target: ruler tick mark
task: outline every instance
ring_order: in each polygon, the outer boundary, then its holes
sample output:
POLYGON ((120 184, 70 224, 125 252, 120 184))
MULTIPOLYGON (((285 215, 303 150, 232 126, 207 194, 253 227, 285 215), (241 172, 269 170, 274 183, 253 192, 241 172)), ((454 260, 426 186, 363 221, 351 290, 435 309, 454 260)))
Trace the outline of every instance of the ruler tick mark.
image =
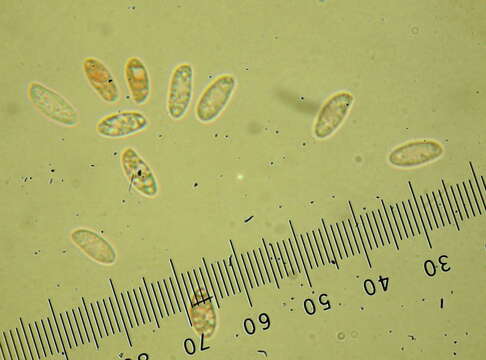
MULTIPOLYGON (((134 327, 132 320, 130 316, 130 313, 126 304, 126 300, 124 295, 123 292, 120 295, 122 303, 123 303, 127 317, 128 323, 131 329, 135 328, 134 327)), ((133 305, 131 301, 130 294, 128 291, 126 291, 127 297, 131 306, 132 310, 132 312, 136 320, 136 323, 137 327, 139 326, 138 321, 138 319, 136 319, 136 315, 134 310, 133 305)))
MULTIPOLYGON (((408 181, 409 188, 412 194, 414 201, 416 207, 421 221, 422 227, 426 236, 427 241, 430 249, 432 247, 428 233, 424 223, 418 203, 412 185, 410 181, 408 181)), ((419 233, 420 235, 420 230, 419 233)))
MULTIPOLYGON (((162 283, 163 281, 165 291, 168 298, 169 304, 171 308, 173 316, 174 315, 176 314, 174 306, 172 302, 166 280, 164 279, 162 279, 162 283)), ((164 297, 161 286, 159 281, 157 279, 157 284, 163 303, 166 313, 169 318, 170 315, 168 309, 167 303, 164 297)))
MULTIPOLYGON (((446 215, 447 220, 450 226, 452 223, 450 219, 449 213, 447 209, 446 204, 443 197, 442 193, 440 189, 438 189, 439 196, 443 205, 444 211, 446 215)), ((453 211, 449 200, 448 197, 446 197, 448 201, 450 208, 450 209, 453 214, 453 211)), ((445 190, 445 185, 444 188, 445 190)))
POLYGON ((151 296, 146 281, 144 277, 142 277, 142 279, 147 297, 149 301, 150 307, 150 308, 152 311, 154 317, 155 323, 156 321, 157 328, 160 328, 159 320, 158 320, 151 296))
POLYGON ((292 261, 289 254, 285 240, 282 240, 282 241, 287 258, 289 263, 292 274, 293 275, 295 275, 295 273, 294 269, 292 265, 292 261))
POLYGON ((439 225, 437 221, 436 216, 434 211, 433 206, 430 200, 429 194, 427 193, 425 193, 427 199, 428 205, 429 203, 430 210, 432 214, 432 217, 434 221, 437 230, 439 227, 439 225))
POLYGON ((66 337, 69 348, 72 349, 72 347, 70 339, 66 329, 64 321, 62 315, 62 313, 59 313, 59 319, 60 317, 62 328, 63 326, 64 333, 66 337))
MULTIPOLYGON (((40 355, 37 344, 35 340, 35 337, 33 333, 32 328, 30 323, 28 323, 29 331, 31 335, 31 337, 33 341, 37 356, 38 359, 40 359, 40 355)), ((40 339, 40 333, 37 324, 38 323, 34 321, 34 324, 36 328, 39 337, 40 339)), ((43 349, 44 357, 46 357, 46 354, 45 349, 43 349)), ((51 354, 52 356, 52 352, 51 350, 51 354)))
MULTIPOLYGON (((355 226, 358 232, 359 237, 367 260, 368 265, 370 268, 371 269, 372 267, 370 259, 365 245, 362 237, 361 233, 354 210, 352 206, 351 201, 348 201, 348 203, 352 216, 354 220, 355 226)), ((326 232, 326 237, 327 235, 327 230, 326 232)), ((323 222, 322 218, 321 219, 323 222)), ((331 248, 332 250, 332 245, 331 248)), ((333 254, 334 256, 334 251, 333 254)))
MULTIPOLYGON (((152 282, 150 283, 153 295, 155 299, 158 310, 160 315, 163 320, 164 317, 163 312, 160 306, 159 300, 158 299, 157 294, 155 290, 154 283, 152 282)), ((155 316, 155 313, 154 314, 155 316)))
MULTIPOLYGON (((224 297, 223 293, 221 289, 221 285, 220 284, 215 270, 214 265, 212 262, 210 265, 213 272, 214 277, 220 293, 221 299, 225 298, 224 297)), ((222 276, 221 270, 220 266, 218 269, 219 269, 221 276, 222 276)), ((227 289, 225 289, 226 291, 227 296, 229 296, 227 289)), ((217 262, 217 267, 219 264, 219 262, 217 262)))
MULTIPOLYGON (((273 257, 275 260, 276 265, 280 278, 280 279, 284 279, 283 278, 280 266, 277 255, 276 255, 273 244, 272 243, 268 243, 268 245, 272 251, 273 257)), ((283 259, 281 257, 282 261, 283 263, 283 259)))
MULTIPOLYGON (((368 213, 365 213, 366 221, 367 219, 368 226, 372 235, 373 241, 375 245, 375 247, 377 250, 379 246, 377 240, 377 239, 374 233, 372 225, 368 213)), ((363 219, 361 219, 364 228, 366 229, 363 219)), ((345 229, 344 223, 343 221, 343 226, 345 229)), ((353 255, 354 257, 354 253, 353 251, 353 255)), ((351 247, 351 242, 350 245, 351 247)), ((347 236, 347 233, 346 234, 347 236)))
POLYGON ((10 359, 13 360, 12 354, 9 346, 7 338, 5 332, 3 332, 3 335, 7 349, 9 356, 10 359))
MULTIPOLYGON (((323 267, 325 264, 320 247, 319 246, 316 235, 314 230, 311 231, 314 242, 316 247, 318 251, 319 257, 321 259, 321 263, 323 267)), ((278 242, 277 245, 278 247, 278 242)))
POLYGON ((252 262, 250 255, 251 254, 247 251, 246 253, 251 272, 255 280, 256 286, 257 287, 261 286, 260 285, 260 283, 258 279, 257 273, 255 272, 255 268, 252 262))
POLYGON ((394 232, 392 224, 388 215, 388 213, 385 204, 383 200, 381 200, 382 207, 386 217, 389 228, 393 238, 396 249, 399 250, 398 244, 396 239, 395 232, 394 232))
POLYGON ((256 253, 254 249, 252 249, 252 251, 253 257, 254 257, 258 272, 259 272, 262 283, 262 285, 264 285, 266 284, 265 279, 261 270, 260 263, 259 265, 258 259, 256 253))
POLYGON ((265 270, 267 277, 268 282, 271 283, 272 283, 272 281, 270 275, 268 271, 267 264, 266 264, 264 256, 260 247, 258 248, 260 256, 260 257, 262 260, 263 266, 265 270))
MULTIPOLYGON (((120 305, 118 298, 112 279, 110 277, 109 281, 112 292, 115 299, 119 313, 121 318, 125 333, 126 334, 129 346, 132 347, 132 343, 130 337, 125 321, 120 305)), ((95 340, 98 349, 98 343, 97 345, 96 337, 95 340)), ((84 303, 84 299, 83 297, 83 301, 84 303)), ((88 315, 88 319, 89 321, 89 317, 88 315)))
POLYGON ((475 214, 474 208, 469 195, 468 191, 466 187, 466 185, 464 181, 462 181, 462 183, 466 197, 468 201, 471 211, 473 217, 477 216, 475 214))
POLYGON ((275 281, 275 284, 278 290, 280 288, 276 275, 274 269, 270 256, 268 250, 266 242, 263 237, 262 239, 262 242, 264 246, 265 254, 266 252, 268 262, 271 269, 272 274, 275 281))
MULTIPOLYGON (((168 317, 170 316, 166 302, 162 292, 162 289, 159 280, 156 281, 160 296, 162 300, 165 311, 168 317)), ((171 308, 174 315, 175 315, 175 312, 173 307, 171 303, 171 308)), ((166 291, 167 295, 167 288, 165 282, 164 284, 166 291)))
MULTIPOLYGON (((173 314, 175 315, 175 309, 173 305, 172 299, 165 279, 163 279, 164 286, 169 302, 170 303, 173 314)), ((162 294, 162 299, 164 299, 163 296, 162 294)), ((170 278, 169 279, 170 281, 170 278)), ((165 304, 165 301, 164 302, 165 304)))
POLYGON ((61 333, 60 332, 56 317, 52 303, 50 299, 48 299, 49 304, 54 320, 56 327, 60 340, 64 354, 63 354, 67 360, 68 359, 68 355, 66 350, 64 344, 61 333))
MULTIPOLYGON (((171 289, 175 299, 177 307, 179 312, 182 312, 176 291, 172 280, 172 277, 169 277, 169 282, 171 286, 171 289)), ((169 298, 170 300, 170 297, 169 298)))
MULTIPOLYGON (((372 217, 376 228, 379 236, 382 247, 386 246, 385 245, 381 231, 377 221, 376 216, 374 210, 372 210, 372 217)), ((350 225, 350 226, 352 230, 351 223, 350 225)), ((349 219, 348 220, 349 222, 349 219)), ((353 235, 354 237, 354 234, 353 235)))
MULTIPOLYGON (((316 256, 316 254, 311 242, 311 239, 308 232, 306 232, 306 235, 308 246, 309 247, 311 251, 312 257, 314 260, 315 267, 317 268, 319 267, 318 260, 316 256)), ((312 267, 312 262, 311 264, 311 269, 312 267)), ((302 240, 303 242, 304 244, 304 240, 302 240)))
MULTIPOLYGON (((248 280, 249 286, 250 284, 251 289, 253 289, 253 285, 245 262, 243 255, 243 253, 240 253, 240 257, 242 261, 244 270, 248 280)), ((244 283, 244 280, 243 281, 244 283)))
MULTIPOLYGON (((115 333, 114 329, 110 315, 109 310, 108 312, 108 307, 107 307, 105 299, 102 299, 103 307, 104 305, 105 313, 107 314, 107 318, 109 323, 112 335, 116 334, 115 333)), ((79 333, 79 328, 78 331, 79 333)))
POLYGON ((75 347, 78 347, 79 345, 75 334, 74 329, 72 325, 72 323, 69 316, 69 312, 67 310, 65 313, 69 326, 71 333, 73 337, 75 347))
MULTIPOLYGON (((432 191, 432 195, 434 202, 435 206, 436 206, 439 217, 441 221, 442 227, 446 226, 445 225, 445 223, 443 219, 442 214, 440 210, 439 201, 438 203, 437 198, 434 191, 432 191)), ((441 204, 444 209, 445 209, 445 207, 442 202, 441 204)))
MULTIPOLYGON (((205 258, 203 256, 202 260, 210 285, 216 301, 217 307, 220 308, 220 305, 218 299, 217 294, 214 288, 213 284, 208 268, 205 258)), ((202 277, 202 274, 201 275, 202 277)))
POLYGON ((231 238, 229 241, 231 249, 235 258, 240 276, 242 280, 245 292, 247 296, 248 301, 251 308, 253 306, 252 303, 244 278, 242 274, 241 268, 239 264, 238 258, 232 241, 231 238))
POLYGON ((118 319, 116 315, 116 313, 111 297, 108 297, 108 298, 112 312, 114 316, 116 325, 117 325, 118 332, 121 332, 121 328, 119 324, 118 319))
POLYGON ((19 354, 17 348, 14 337, 13 338, 12 330, 9 330, 9 334, 12 341, 12 342, 16 356, 17 360, 20 360, 19 354))
MULTIPOLYGON (((226 262, 224 258, 223 261, 223 267, 226 273, 226 276, 230 285, 231 290, 234 296, 236 294, 232 279, 231 278, 230 272, 229 272, 227 263, 226 262)), ((233 276, 235 280, 236 285, 238 286, 238 293, 241 293, 241 290, 239 282, 237 277, 235 271, 233 264, 230 264, 230 267, 233 272, 233 276)), ((224 284, 225 284, 224 275, 225 274, 221 273, 221 277, 224 284)))
MULTIPOLYGON (((32 360, 33 360, 33 355, 30 344, 27 334, 25 330, 25 327, 22 318, 19 318, 19 319, 24 337, 26 340, 27 345, 31 359, 32 360)), ((3 351, 2 349, 2 351, 2 356, 4 360, 3 351)))
POLYGON ((371 240, 368 234, 365 223, 363 219, 363 217, 360 213, 359 217, 361 224, 360 222, 361 227, 362 225, 363 231, 367 240, 368 245, 370 250, 373 250, 373 246, 371 242, 371 240))
POLYGON ((20 334, 18 328, 15 328, 16 334, 22 351, 23 359, 26 360, 27 360, 27 358, 24 347, 20 334))
POLYGON ((179 290, 186 315, 190 327, 192 327, 192 322, 189 315, 186 305, 186 303, 183 296, 180 284, 175 268, 174 264, 172 260, 173 259, 169 259, 172 270, 174 276, 179 290))
MULTIPOLYGON (((481 190, 477 176, 472 163, 470 160, 469 164, 475 181, 483 206, 483 207, 486 212, 486 204, 484 199, 483 194, 481 190)), ((483 182, 484 184, 484 179, 483 182)))
POLYGON ((93 303, 88 304, 90 305, 91 311, 97 327, 99 336, 101 340, 103 337, 103 335, 100 328, 93 305, 93 303))

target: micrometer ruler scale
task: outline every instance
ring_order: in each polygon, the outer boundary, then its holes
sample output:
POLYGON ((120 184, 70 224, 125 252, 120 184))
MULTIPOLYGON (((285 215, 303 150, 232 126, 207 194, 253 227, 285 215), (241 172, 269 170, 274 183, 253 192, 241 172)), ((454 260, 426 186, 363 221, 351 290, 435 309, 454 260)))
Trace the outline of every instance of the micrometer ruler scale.
POLYGON ((453 227, 458 231, 470 220, 486 213, 486 183, 483 175, 479 175, 470 161, 469 165, 470 176, 456 183, 447 184, 442 178, 435 190, 418 194, 409 180, 407 185, 410 192, 410 198, 390 204, 381 199, 375 209, 359 212, 348 202, 349 216, 330 225, 322 217, 317 228, 299 232, 289 219, 290 234, 288 238, 272 242, 262 238, 260 247, 239 252, 233 241, 229 240, 230 252, 226 258, 210 261, 203 257, 200 264, 188 270, 178 271, 173 260, 169 260, 172 274, 152 281, 142 278, 140 285, 124 290, 118 289, 112 279, 108 279, 111 295, 94 300, 87 300, 83 297, 78 305, 66 310, 59 311, 52 299, 48 299, 49 315, 28 322, 20 317, 18 323, 0 332, 0 354, 3 360, 34 360, 60 355, 67 360, 77 348, 89 345, 99 350, 104 338, 119 335, 124 336, 128 346, 133 347, 132 332, 138 328, 149 324, 157 328, 164 319, 182 315, 189 326, 193 326, 188 309, 206 301, 213 300, 217 308, 221 308, 226 298, 241 295, 245 296, 250 307, 254 306, 253 289, 269 285, 280 290, 280 281, 295 275, 304 275, 309 287, 313 287, 312 272, 321 268, 331 267, 340 270, 345 262, 353 257, 362 256, 371 270, 373 266, 372 255, 374 250, 386 247, 393 248, 398 252, 407 239, 418 238, 425 242, 429 248, 435 247, 431 233, 446 227, 453 227), (190 297, 199 289, 204 289, 209 296, 194 303, 190 297))

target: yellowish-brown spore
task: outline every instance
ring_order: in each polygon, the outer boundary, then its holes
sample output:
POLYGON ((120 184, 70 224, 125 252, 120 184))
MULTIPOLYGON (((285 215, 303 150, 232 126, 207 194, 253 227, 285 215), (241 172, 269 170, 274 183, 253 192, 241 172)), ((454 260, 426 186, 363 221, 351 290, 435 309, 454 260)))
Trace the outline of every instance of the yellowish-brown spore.
POLYGON ((55 91, 40 83, 36 82, 29 83, 28 96, 34 106, 43 116, 59 125, 67 126, 71 127, 77 125, 78 113, 76 108, 65 98, 55 91))
POLYGON ((116 259, 115 251, 108 241, 91 230, 84 228, 74 230, 71 234, 71 239, 74 244, 86 255, 93 261, 103 265, 111 265, 115 263, 116 259))
POLYGON ((110 114, 99 121, 96 128, 98 133, 103 136, 114 138, 122 138, 127 137, 145 129, 147 124, 147 121, 141 113, 134 111, 127 111, 119 113, 110 114))
POLYGON ((234 76, 226 74, 227 75, 222 75, 213 80, 203 91, 196 104, 196 114, 199 121, 206 124, 215 121, 221 114, 227 105, 234 91, 236 84, 236 80, 234 76))
POLYGON ((391 166, 401 169, 412 169, 429 164, 441 158, 444 153, 444 147, 439 141, 432 139, 413 139, 399 145, 392 149, 388 155, 388 161, 391 166))
POLYGON ((114 79, 110 70, 99 60, 95 58, 86 58, 83 65, 85 74, 89 82, 95 91, 100 95, 102 99, 108 102, 113 102, 117 100, 118 96, 118 91, 114 79))
POLYGON ((121 164, 127 179, 130 185, 129 186, 134 188, 142 195, 149 198, 154 198, 158 192, 157 179, 151 168, 143 158, 132 148, 128 148, 121 152, 121 164))
POLYGON ((132 96, 133 100, 138 104, 143 103, 147 98, 149 94, 149 79, 147 70, 141 59, 134 57, 127 60, 125 68, 125 72, 126 80, 132 96))
POLYGON ((216 311, 205 289, 199 289, 192 295, 189 312, 194 332, 199 336, 204 335, 205 339, 210 339, 216 333, 217 325, 217 318, 216 311))
POLYGON ((342 126, 346 119, 349 115, 354 101, 354 97, 349 91, 340 91, 331 95, 325 99, 312 125, 312 135, 318 140, 322 140, 327 139, 336 133, 338 129, 342 126))
POLYGON ((192 96, 192 82, 193 72, 191 66, 188 64, 182 64, 177 66, 176 66, 172 73, 169 83, 168 92, 168 97, 167 106, 169 114, 172 118, 176 120, 182 117, 186 112, 192 96))

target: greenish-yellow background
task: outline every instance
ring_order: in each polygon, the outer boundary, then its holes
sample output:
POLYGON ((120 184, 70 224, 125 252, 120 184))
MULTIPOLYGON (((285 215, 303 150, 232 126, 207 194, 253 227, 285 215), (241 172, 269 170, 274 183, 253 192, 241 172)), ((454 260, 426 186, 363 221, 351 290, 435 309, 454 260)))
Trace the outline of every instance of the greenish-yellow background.
MULTIPOLYGON (((441 177, 451 183, 469 176, 468 161, 473 161, 481 175, 486 167, 484 148, 486 128, 486 3, 477 0, 377 1, 339 0, 149 1, 18 1, 4 0, 0 17, 2 64, 0 111, 1 156, 0 331, 17 328, 19 315, 27 322, 47 317, 49 297, 60 311, 80 305, 81 295, 90 301, 110 295, 109 278, 121 289, 139 286, 142 275, 151 281, 169 275, 168 258, 172 258, 180 271, 199 264, 202 255, 210 261, 229 256, 228 238, 242 251, 261 246, 261 236, 271 241, 289 237, 288 219, 292 218, 299 231, 314 229, 322 215, 331 223, 348 217, 347 201, 352 199, 356 207, 377 208, 376 195, 391 202, 409 198, 407 180, 412 181, 418 194, 438 187, 441 177), (171 121, 166 111, 167 83, 173 67, 185 61, 193 65, 196 98, 214 75, 234 73, 239 85, 225 112, 214 125, 202 126, 195 118, 193 104, 182 122, 171 121), (47 121, 32 107, 26 92, 30 81, 40 81, 69 99, 80 112, 80 125, 69 130, 47 121), (322 100, 340 88, 353 92, 356 100, 349 118, 332 140, 318 143, 311 137, 310 126, 322 100), (386 153, 397 144, 416 137, 432 137, 446 146, 443 159, 416 171, 397 171, 386 164, 386 153), (128 146, 134 146, 152 166, 160 183, 159 196, 151 201, 129 191, 116 154, 128 146), (124 140, 109 140, 96 135, 95 124, 102 116, 121 109, 141 109, 151 121, 146 132, 124 140), (117 249, 117 263, 106 268, 89 260, 69 242, 68 232, 81 225, 100 231, 117 249), (103 103, 84 78, 82 63, 86 57, 99 57, 112 71, 122 95, 118 104, 103 103), (125 99, 124 62, 131 56, 140 57, 148 68, 151 84, 149 101, 140 107, 125 99), (246 224, 242 221, 251 215, 255 217, 246 224)), ((200 359, 264 359, 256 350, 266 350, 270 359, 483 359, 485 355, 485 240, 484 217, 464 222, 460 234, 452 227, 432 233, 433 250, 429 249, 423 237, 405 241, 399 253, 391 247, 372 252, 373 270, 369 270, 363 258, 351 258, 340 271, 328 269, 311 272, 315 294, 306 286, 304 277, 283 282, 281 291, 267 286, 252 293, 254 308, 249 308, 243 294, 225 301, 218 314, 220 327, 208 350, 192 357, 200 359), (311 317, 303 313, 302 300, 327 292, 334 309, 311 317), (270 329, 246 337, 242 328, 243 319, 267 312, 273 321, 270 329), (423 272, 423 262, 447 253, 452 270, 429 279, 423 272), (380 275, 391 277, 389 291, 370 297, 362 289, 363 278, 376 279, 380 275), (440 310, 439 299, 445 298, 445 307, 440 310), (345 332, 344 340, 337 339, 338 332, 345 332)), ((135 347, 129 348, 123 335, 103 339, 99 352, 91 345, 69 352, 72 359, 115 359, 120 352, 131 358, 144 351, 153 359, 184 359, 183 340, 195 336, 182 315, 162 321, 160 331, 152 325, 131 331, 135 347)))

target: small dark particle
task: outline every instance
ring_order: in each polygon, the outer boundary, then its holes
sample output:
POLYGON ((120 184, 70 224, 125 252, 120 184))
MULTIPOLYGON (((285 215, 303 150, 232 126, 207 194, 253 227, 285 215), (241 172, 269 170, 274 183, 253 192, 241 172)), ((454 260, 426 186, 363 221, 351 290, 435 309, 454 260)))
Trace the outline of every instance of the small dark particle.
POLYGON ((258 350, 256 351, 265 355, 266 358, 267 354, 266 351, 262 350, 258 350))
POLYGON ((409 336, 412 340, 416 340, 416 339, 413 335, 408 335, 408 338, 409 336))
POLYGON ((198 185, 198 184, 196 181, 193 185, 193 187, 197 187, 198 185))
POLYGON ((140 168, 137 172, 138 177, 139 176, 142 176, 142 171, 140 168))
POLYGON ((442 297, 440 300, 440 308, 442 309, 444 304, 444 300, 442 297))
POLYGON ((249 222, 254 216, 253 215, 244 220, 245 223, 249 222))

